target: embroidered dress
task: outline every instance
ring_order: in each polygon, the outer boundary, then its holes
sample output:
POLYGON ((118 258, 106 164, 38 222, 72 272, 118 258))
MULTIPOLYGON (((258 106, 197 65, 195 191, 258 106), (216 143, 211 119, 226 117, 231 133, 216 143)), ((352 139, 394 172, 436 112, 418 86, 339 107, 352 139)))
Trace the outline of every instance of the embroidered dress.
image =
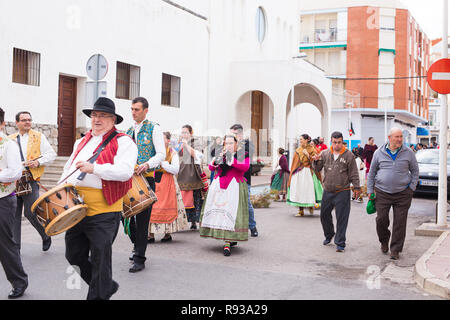
MULTIPOLYGON (((179 232, 188 229, 187 217, 180 189, 175 174, 162 169, 158 172, 162 174, 161 181, 156 183, 156 194, 158 201, 153 205, 149 228, 149 233, 164 234, 179 232)), ((174 171, 178 171, 179 165, 177 156, 171 149, 167 149, 165 162, 166 161, 171 165, 175 156, 176 158, 175 164, 178 168, 174 171)))
POLYGON ((295 151, 288 188, 287 203, 292 206, 301 207, 313 207, 321 202, 323 193, 323 188, 320 179, 320 174, 314 171, 311 167, 312 161, 312 157, 318 153, 314 146, 309 145, 305 148, 300 147, 295 151), (307 150, 308 156, 304 154, 304 150, 307 150))
POLYGON ((280 158, 279 163, 279 170, 276 171, 272 177, 271 182, 271 189, 279 191, 279 195, 285 195, 287 192, 287 188, 289 180, 290 172, 288 166, 288 162, 286 156, 282 155, 280 158))
POLYGON ((242 161, 238 161, 235 154, 232 165, 224 164, 217 166, 208 166, 211 171, 217 170, 214 181, 211 185, 201 213, 200 222, 200 236, 206 238, 213 238, 218 240, 233 241, 248 241, 248 235, 249 216, 248 199, 248 189, 246 180, 243 175, 250 168, 250 162, 248 156, 242 161))

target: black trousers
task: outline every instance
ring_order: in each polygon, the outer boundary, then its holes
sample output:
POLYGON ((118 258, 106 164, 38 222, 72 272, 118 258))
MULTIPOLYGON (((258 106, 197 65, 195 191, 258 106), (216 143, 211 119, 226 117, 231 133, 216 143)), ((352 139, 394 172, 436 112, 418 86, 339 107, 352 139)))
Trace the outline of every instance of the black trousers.
POLYGON ((43 241, 48 239, 49 237, 45 232, 44 228, 39 222, 35 214, 31 213, 31 208, 34 203, 39 197, 39 186, 37 181, 31 182, 32 192, 28 195, 20 197, 17 197, 17 207, 15 213, 14 240, 18 243, 20 250, 21 246, 21 231, 22 211, 25 216, 29 221, 33 227, 37 230, 41 237, 43 241))
POLYGON ((13 234, 13 230, 15 223, 15 212, 17 204, 17 200, 15 196, 9 196, 0 199, 0 262, 2 265, 8 280, 14 288, 23 288, 28 286, 28 277, 23 268, 20 255, 20 251, 18 243, 16 242, 13 234))
MULTIPOLYGON (((133 259, 134 263, 139 264, 145 264, 146 258, 146 253, 148 238, 149 231, 148 231, 152 208, 152 205, 149 208, 142 212, 131 218, 130 219, 130 238, 134 246, 134 252, 133 259)), ((154 192, 155 190, 155 179, 151 177, 146 177, 147 181, 154 192)))
POLYGON ((120 224, 121 212, 115 212, 111 213, 105 213, 90 217, 86 217, 79 223, 67 231, 65 237, 66 251, 65 255, 67 260, 80 274, 83 280, 89 285, 88 300, 104 300, 109 299, 113 289, 112 268, 112 246, 117 234, 120 224))
POLYGON ((350 201, 351 190, 348 190, 337 193, 332 193, 324 191, 321 206, 321 211, 320 216, 325 238, 330 240, 334 235, 334 243, 337 245, 345 248, 346 244, 346 234, 351 206, 350 201), (335 233, 333 222, 332 213, 333 208, 335 211, 337 224, 335 233))

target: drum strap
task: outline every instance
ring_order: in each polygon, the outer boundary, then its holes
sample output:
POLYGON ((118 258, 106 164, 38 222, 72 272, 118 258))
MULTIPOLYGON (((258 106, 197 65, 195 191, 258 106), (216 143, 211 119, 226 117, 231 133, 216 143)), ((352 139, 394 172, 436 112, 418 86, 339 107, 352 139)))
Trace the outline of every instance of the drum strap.
POLYGON ((23 162, 25 161, 21 145, 20 138, 20 132, 17 136, 17 140, 19 147, 21 159, 22 163, 23 162))
MULTIPOLYGON (((119 133, 116 131, 110 134, 110 135, 103 143, 98 149, 95 155, 95 156, 88 162, 92 164, 95 162, 102 152, 106 147, 114 138, 119 133)), ((86 173, 82 173, 82 175, 81 173, 77 179, 80 181, 83 181, 86 175, 86 173)))

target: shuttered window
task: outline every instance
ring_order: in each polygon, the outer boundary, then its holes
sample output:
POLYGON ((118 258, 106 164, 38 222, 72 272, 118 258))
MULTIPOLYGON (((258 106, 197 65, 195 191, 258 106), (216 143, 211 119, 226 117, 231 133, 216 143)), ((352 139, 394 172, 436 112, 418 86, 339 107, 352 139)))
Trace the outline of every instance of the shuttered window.
POLYGON ((36 86, 40 86, 40 54, 35 52, 27 51, 22 49, 14 48, 13 53, 13 82, 23 84, 36 86))
POLYGON ((167 74, 162 74, 162 89, 161 104, 167 106, 175 107, 180 108, 180 94, 181 78, 167 74))
POLYGON ((116 84, 116 98, 121 99, 132 100, 140 95, 140 67, 117 61, 116 84))

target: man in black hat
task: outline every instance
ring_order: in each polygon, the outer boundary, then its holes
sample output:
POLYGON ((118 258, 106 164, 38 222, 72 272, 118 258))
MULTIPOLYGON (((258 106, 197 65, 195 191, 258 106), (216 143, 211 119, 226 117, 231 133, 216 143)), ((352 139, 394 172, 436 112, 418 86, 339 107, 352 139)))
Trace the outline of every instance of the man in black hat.
POLYGON ((88 300, 107 300, 118 290, 119 284, 112 280, 112 245, 117 234, 120 223, 123 206, 123 198, 132 186, 131 180, 137 158, 137 147, 129 136, 117 132, 115 126, 123 121, 122 117, 115 113, 115 106, 113 101, 107 98, 99 98, 92 109, 82 110, 86 115, 91 118, 92 130, 86 133, 84 137, 75 142, 73 153, 66 164, 62 177, 66 177, 71 172, 78 169, 83 175, 76 174, 68 178, 62 178, 60 182, 65 182, 74 185, 88 206, 87 216, 79 223, 67 231, 65 236, 66 250, 66 258, 71 265, 77 266, 82 278, 89 286, 88 300), (96 160, 86 161, 95 154, 103 148, 96 160))

